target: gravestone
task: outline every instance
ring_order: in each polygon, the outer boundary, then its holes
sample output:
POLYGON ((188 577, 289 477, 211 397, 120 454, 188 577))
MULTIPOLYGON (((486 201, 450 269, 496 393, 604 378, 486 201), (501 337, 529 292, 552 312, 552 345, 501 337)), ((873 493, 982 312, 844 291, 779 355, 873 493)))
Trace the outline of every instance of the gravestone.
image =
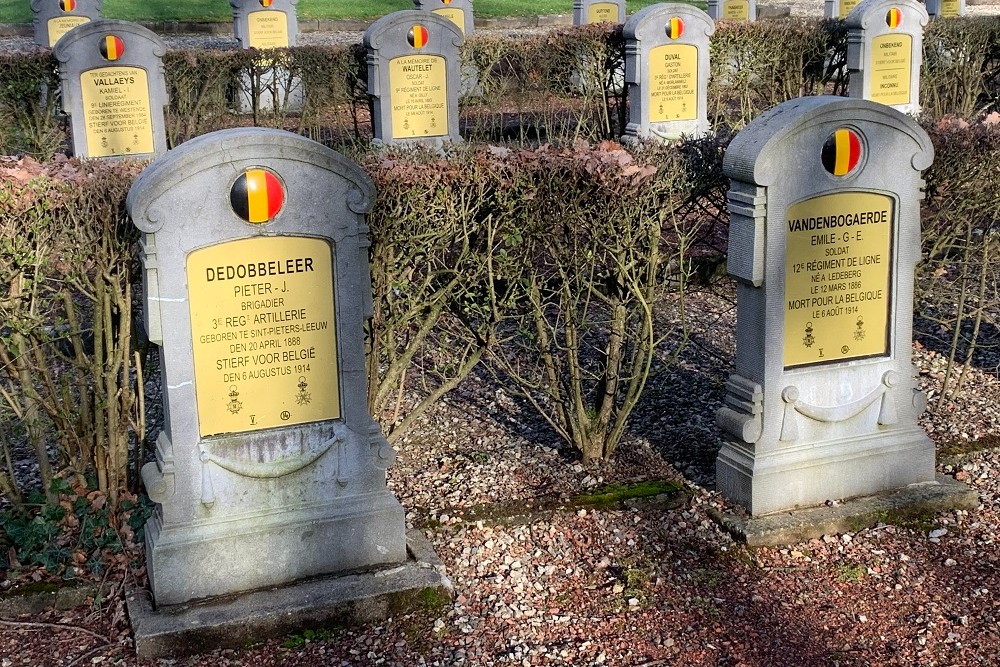
POLYGON ((966 15, 966 0, 926 0, 925 7, 930 18, 956 18, 966 15))
POLYGON ((452 21, 435 13, 416 10, 407 10, 386 15, 371 25, 364 35, 368 69, 368 93, 371 101, 374 142, 382 144, 420 144, 438 148, 445 143, 461 141, 458 124, 458 99, 461 88, 460 46, 464 43, 462 33, 452 21))
POLYGON ((919 113, 919 84, 922 55, 923 28, 928 24, 928 15, 923 5, 913 0, 862 0, 847 17, 848 37, 847 63, 850 76, 849 91, 850 97, 875 101, 892 107, 904 113, 915 115, 919 113))
POLYGON ((230 0, 234 24, 234 35, 244 49, 253 48, 259 49, 286 48, 296 46, 298 34, 296 8, 297 0, 230 0))
POLYGON ((464 37, 468 38, 474 31, 474 13, 472 0, 413 0, 414 4, 418 10, 429 11, 449 19, 461 30, 464 37))
POLYGON ((838 18, 839 19, 845 19, 854 8, 861 0, 825 0, 824 7, 824 17, 830 19, 838 18))
POLYGON ((78 157, 98 158, 109 157, 142 158, 164 152, 167 147, 164 112, 169 100, 166 88, 162 60, 166 50, 164 43, 156 34, 137 24, 115 20, 96 20, 77 27, 60 39, 52 51, 59 64, 64 110, 70 116, 73 154, 78 157))
POLYGON ((35 44, 45 47, 53 48, 60 38, 73 28, 100 18, 103 4, 103 0, 31 0, 31 7, 33 14, 33 32, 35 44))
POLYGON ((629 88, 630 117, 624 133, 628 137, 643 138, 676 139, 682 135, 699 136, 711 130, 707 118, 707 91, 710 72, 709 38, 714 32, 714 22, 706 13, 690 5, 665 3, 648 6, 630 17, 623 28, 626 54, 625 78, 629 88))
POLYGON ((626 17, 626 0, 574 0, 573 7, 573 25, 584 25, 601 23, 624 24, 626 17))
POLYGON ((757 15, 757 11, 756 0, 708 0, 707 7, 707 13, 713 20, 720 21, 756 21, 757 15))
MULTIPOLYGON (((262 50, 295 47, 298 35, 296 8, 297 0, 230 0, 233 17, 234 35, 244 49, 254 48, 262 50)), ((263 53, 250 71, 240 70, 235 84, 237 112, 243 113, 281 111, 299 112, 304 107, 304 90, 300 79, 263 53)))
POLYGON ((152 163, 134 183, 126 202, 134 223, 142 232, 146 332, 159 347, 164 391, 164 426, 156 442, 156 460, 142 468, 142 480, 157 508, 146 527, 147 561, 154 599, 158 606, 280 585, 312 576, 407 561, 403 510, 387 488, 385 474, 395 455, 368 410, 363 326, 372 309, 365 214, 374 201, 374 186, 359 167, 324 146, 285 131, 250 128, 216 132, 195 138, 152 163))
POLYGON ((756 516, 935 481, 935 446, 916 424, 926 402, 915 386, 911 361, 914 269, 920 257, 921 172, 932 164, 933 149, 927 134, 909 117, 877 102, 818 95, 781 104, 753 121, 731 143, 724 160, 724 172, 731 180, 728 201, 730 224, 728 271, 737 280, 737 347, 735 369, 726 386, 725 406, 716 415, 725 437, 717 463, 717 487, 756 516))

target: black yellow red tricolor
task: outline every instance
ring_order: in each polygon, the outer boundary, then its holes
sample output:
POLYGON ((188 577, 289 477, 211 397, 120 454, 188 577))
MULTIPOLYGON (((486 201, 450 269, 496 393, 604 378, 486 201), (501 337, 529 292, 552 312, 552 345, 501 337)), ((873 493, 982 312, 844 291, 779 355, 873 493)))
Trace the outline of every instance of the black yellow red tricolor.
POLYGON ((443 4, 451 4, 452 0, 441 0, 443 4))
POLYGON ((106 35, 102 40, 100 44, 100 51, 103 57, 109 61, 115 61, 122 57, 125 50, 125 46, 122 39, 114 35, 106 35))
POLYGON ((273 4, 273 0, 259 0, 261 5, 266 8, 269 7, 273 4))
POLYGON ((836 176, 843 176, 853 171, 860 161, 862 150, 862 143, 857 133, 849 129, 837 129, 826 141, 822 150, 822 164, 827 171, 836 176))
POLYGON ((277 176, 267 170, 258 168, 248 170, 238 178, 232 187, 230 197, 232 208, 237 215, 248 222, 256 224, 264 223, 273 219, 281 209, 285 195, 283 186, 277 176))
POLYGON ((891 28, 898 28, 902 21, 902 13, 899 8, 893 7, 887 12, 886 19, 887 25, 891 28))
POLYGON ((408 33, 408 41, 411 46, 415 48, 421 48, 427 44, 428 40, 428 31, 423 25, 414 25, 408 33))
POLYGON ((77 6, 76 0, 60 0, 59 5, 62 11, 66 12, 70 12, 75 10, 77 6))
POLYGON ((668 34, 671 39, 677 39, 682 36, 684 29, 684 23, 679 17, 675 17, 670 20, 668 28, 668 34))

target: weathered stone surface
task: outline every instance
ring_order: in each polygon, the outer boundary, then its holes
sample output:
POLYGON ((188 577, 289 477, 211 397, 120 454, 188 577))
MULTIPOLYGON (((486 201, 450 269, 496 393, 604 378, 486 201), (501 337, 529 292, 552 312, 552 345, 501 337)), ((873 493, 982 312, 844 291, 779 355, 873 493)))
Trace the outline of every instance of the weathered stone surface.
POLYGON ((31 584, 0 594, 0 617, 15 617, 33 614, 38 614, 51 609, 62 610, 72 609, 86 603, 87 598, 95 598, 99 592, 99 586, 93 582, 66 582, 59 584, 31 584))
POLYGON ((978 493, 970 487, 947 476, 939 475, 936 481, 916 484, 870 496, 856 498, 833 504, 756 517, 750 517, 712 512, 713 518, 736 538, 751 546, 781 546, 803 542, 825 535, 853 532, 882 523, 895 523, 919 518, 926 515, 959 509, 972 510, 979 506, 978 493))
POLYGON ((758 17, 758 13, 756 0, 708 0, 707 9, 707 13, 713 20, 720 21, 755 21, 758 17))
POLYGON ((376 21, 364 34, 368 68, 368 93, 372 102, 372 123, 375 144, 420 145, 438 148, 449 142, 461 142, 459 131, 458 100, 463 87, 460 48, 464 40, 460 30, 451 20, 432 12, 411 10, 391 13, 376 21))
POLYGON ((466 39, 473 34, 475 25, 473 4, 471 0, 413 0, 416 9, 436 13, 454 22, 466 39))
POLYGON ((737 354, 724 405, 716 417, 726 436, 717 461, 717 488, 756 515, 821 504, 827 500, 860 496, 934 480, 934 445, 916 423, 926 401, 916 389, 911 359, 914 268, 920 257, 921 172, 931 164, 934 150, 925 132, 911 118, 886 106, 862 100, 822 96, 788 101, 761 115, 731 142, 723 165, 731 183, 728 199, 730 218, 728 270, 737 280, 737 354))
POLYGON ((54 47, 60 38, 72 29, 80 25, 99 19, 101 15, 103 0, 74 0, 70 2, 63 0, 31 0, 31 8, 33 12, 33 33, 35 44, 46 47, 54 47))
POLYGON ((878 102, 910 115, 919 115, 919 84, 922 59, 923 30, 929 19, 925 6, 915 0, 861 0, 847 16, 848 38, 847 64, 850 76, 849 93, 850 97, 878 102))
POLYGON ((70 117, 73 154, 78 157, 112 157, 147 158, 167 150, 164 110, 169 103, 162 62, 166 49, 164 42, 154 33, 138 24, 122 21, 102 19, 83 24, 69 32, 54 46, 53 53, 59 63, 64 109, 70 117))
POLYGON ((293 47, 297 45, 298 27, 296 8, 298 0, 230 0, 233 16, 233 29, 234 35, 244 49, 251 48, 264 49, 293 47))
POLYGON ((966 0, 927 0, 925 6, 929 17, 934 19, 951 18, 957 18, 966 14, 966 0))
POLYGON ((376 194, 366 173, 341 155, 301 136, 277 130, 248 128, 215 132, 191 140, 151 164, 133 185, 126 202, 133 220, 142 232, 146 333, 160 347, 165 425, 157 440, 156 461, 143 467, 142 478, 156 509, 146 528, 147 557, 153 596, 158 606, 280 585, 308 577, 405 561, 404 511, 386 487, 385 472, 395 455, 368 411, 363 324, 372 311, 365 217, 376 194))
POLYGON ((629 121, 625 129, 626 138, 673 140, 683 136, 700 136, 711 130, 707 118, 707 92, 710 73, 709 37, 715 32, 714 22, 705 12, 686 4, 663 3, 646 7, 630 17, 623 28, 625 43, 625 79, 629 92, 629 121))
POLYGON ((624 24, 626 17, 626 0, 574 0, 573 7, 573 25, 582 25, 602 23, 624 24))
POLYGON ((177 657, 228 647, 241 647, 250 642, 304 630, 313 630, 336 625, 365 623, 395 615, 425 604, 438 605, 452 598, 453 588, 427 539, 417 531, 410 531, 407 536, 409 558, 401 564, 305 581, 274 589, 257 591, 234 597, 209 600, 194 604, 153 607, 147 591, 132 590, 127 593, 126 600, 139 658, 144 660, 172 656, 177 657))

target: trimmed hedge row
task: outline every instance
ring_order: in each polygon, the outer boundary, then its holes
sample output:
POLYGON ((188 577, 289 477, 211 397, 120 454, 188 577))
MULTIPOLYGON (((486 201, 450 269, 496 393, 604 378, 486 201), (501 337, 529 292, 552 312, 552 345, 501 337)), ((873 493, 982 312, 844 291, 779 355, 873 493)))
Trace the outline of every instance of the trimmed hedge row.
MULTIPOLYGON (((262 54, 254 51, 170 51, 164 60, 171 100, 168 122, 170 145, 213 130, 248 124, 288 128, 333 146, 365 145, 371 137, 363 48, 358 45, 347 47, 301 47, 262 54), (279 106, 255 102, 278 93, 268 88, 268 72, 276 66, 302 80, 305 105, 301 113, 288 114, 279 106), (233 100, 241 95, 255 101, 250 114, 235 114, 233 100)), ((558 30, 542 35, 507 37, 476 34, 465 44, 463 57, 480 71, 481 95, 461 100, 463 135, 477 141, 549 141, 617 139, 626 121, 627 100, 615 88, 623 73, 624 46, 621 28, 603 25, 558 30), (571 82, 582 61, 597 69, 592 85, 581 87, 571 82)), ((762 111, 793 97, 823 93, 847 94, 846 33, 844 22, 788 19, 741 24, 721 23, 711 41, 712 69, 708 114, 717 129, 739 129, 762 111)), ((1000 98, 1000 17, 966 17, 932 22, 925 31, 921 99, 927 117, 957 116, 970 119, 997 109, 1000 98)), ((55 105, 58 82, 55 65, 48 52, 0 54, 0 106, 14 121, 0 130, 0 151, 48 157, 65 141, 55 105)))
MULTIPOLYGON (((367 153, 360 158, 380 193, 370 218, 375 311, 369 334, 369 404, 393 440, 398 440, 417 417, 481 363, 521 393, 585 459, 610 456, 656 358, 666 364, 684 341, 684 322, 656 320, 651 313, 666 300, 682 300, 689 279, 719 256, 719 229, 725 225, 721 164, 725 140, 708 139, 635 152, 610 142, 569 147, 465 146, 448 157, 416 151, 367 153)), ((63 158, 47 163, 0 158, 0 318, 0 492, 16 501, 21 494, 10 468, 10 442, 31 443, 45 478, 62 469, 95 475, 100 489, 114 495, 145 457, 141 376, 155 360, 132 329, 137 292, 136 233, 123 214, 123 199, 138 170, 136 164, 80 162, 63 158), (50 463, 47 447, 59 453, 50 463)), ((918 276, 917 310, 924 340, 952 354, 955 373, 951 391, 959 390, 962 364, 975 363, 983 339, 994 339, 1000 307, 995 259, 1000 249, 995 202, 1000 196, 1000 126, 988 122, 972 126, 954 120, 929 127, 939 157, 927 175, 924 244, 927 259, 918 276)))

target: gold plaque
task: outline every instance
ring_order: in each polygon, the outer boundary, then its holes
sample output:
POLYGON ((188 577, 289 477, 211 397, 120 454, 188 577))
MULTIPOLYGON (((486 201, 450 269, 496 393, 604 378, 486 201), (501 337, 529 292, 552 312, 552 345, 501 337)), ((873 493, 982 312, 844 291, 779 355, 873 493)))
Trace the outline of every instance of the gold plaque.
POLYGON ((648 88, 649 122, 659 122, 696 119, 698 114, 698 49, 695 45, 668 44, 651 49, 649 53, 649 76, 650 84, 648 88))
POLYGON ((279 11, 258 11, 248 14, 248 38, 250 47, 259 49, 280 48, 285 48, 289 47, 288 23, 286 13, 279 11))
POLYGON ((448 134, 448 122, 446 61, 442 56, 422 55, 412 55, 392 59, 389 64, 390 100, 392 111, 392 137, 396 139, 443 136, 448 134))
POLYGON ((940 0, 939 7, 939 16, 946 18, 954 18, 960 16, 960 0, 940 0))
POLYGON ((870 64, 870 100, 887 105, 910 104, 910 95, 912 36, 905 34, 887 34, 875 38, 872 42, 870 64))
POLYGON ((722 18, 728 20, 748 21, 750 19, 749 12, 749 4, 748 0, 730 0, 723 2, 723 7, 722 18))
POLYGON ((340 409, 331 248, 326 240, 303 237, 260 237, 227 242, 192 252, 186 261, 199 427, 201 436, 250 431, 340 418, 340 409))
POLYGON ((71 15, 66 15, 53 18, 48 21, 47 26, 48 38, 49 42, 48 47, 53 47, 59 39, 73 28, 83 24, 89 23, 91 19, 85 16, 71 15))
POLYGON ((454 23, 461 31, 464 36, 465 32, 465 15, 463 10, 458 8, 444 8, 433 10, 433 13, 441 15, 454 23))
POLYGON ((588 24, 602 23, 618 23, 619 10, 617 4, 608 2, 593 3, 589 7, 587 21, 588 24))
POLYGON ((861 0, 840 0, 839 3, 840 10, 839 11, 838 18, 846 18, 847 16, 854 8, 859 2, 861 0))
POLYGON ((86 71, 81 74, 82 105, 89 157, 102 157, 154 153, 154 142, 149 90, 146 71, 137 67, 110 66, 86 71))
POLYGON ((834 362, 889 354, 892 246, 895 211, 893 199, 886 195, 860 192, 840 192, 805 200, 789 207, 786 220, 784 362, 786 368, 808 364, 834 362))

